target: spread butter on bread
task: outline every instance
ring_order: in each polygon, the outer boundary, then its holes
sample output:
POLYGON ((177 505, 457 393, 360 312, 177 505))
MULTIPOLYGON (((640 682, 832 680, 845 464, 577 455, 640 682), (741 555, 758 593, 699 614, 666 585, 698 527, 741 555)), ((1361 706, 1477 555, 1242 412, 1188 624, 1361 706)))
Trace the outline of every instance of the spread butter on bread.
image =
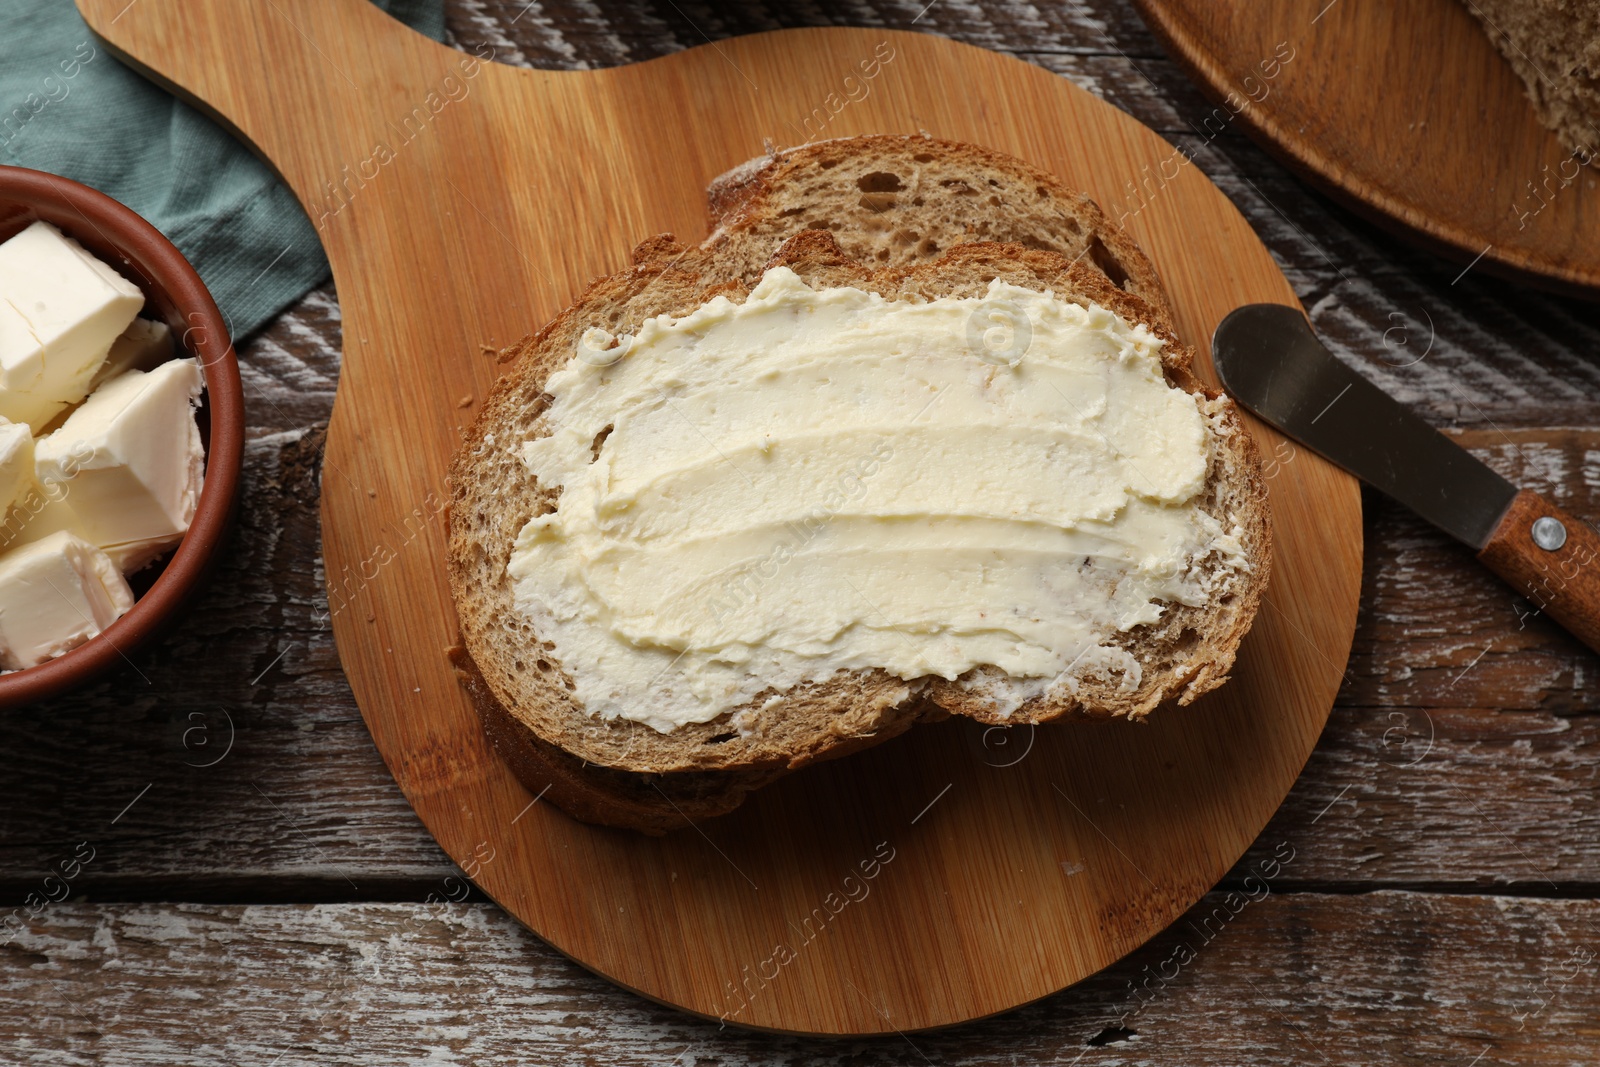
POLYGON ((1162 704, 1185 704, 1224 682, 1270 572, 1270 525, 1260 462, 1232 404, 1195 379, 1152 265, 1089 201, 1022 162, 984 149, 926 138, 879 136, 817 143, 751 162, 711 186, 712 236, 694 248, 662 235, 639 246, 633 267, 598 281, 552 323, 520 343, 451 468, 449 571, 463 639, 452 655, 497 748, 529 787, 582 820, 658 833, 733 809, 754 789, 811 762, 854 752, 951 713, 998 725, 1144 716, 1162 704))

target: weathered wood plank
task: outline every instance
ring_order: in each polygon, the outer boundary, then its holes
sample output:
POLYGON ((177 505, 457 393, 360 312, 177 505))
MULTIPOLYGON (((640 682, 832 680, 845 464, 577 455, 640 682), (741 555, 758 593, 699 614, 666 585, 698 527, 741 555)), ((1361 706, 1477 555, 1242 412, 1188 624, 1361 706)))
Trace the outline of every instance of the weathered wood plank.
POLYGON ((1292 881, 1299 887, 1354 889, 1384 885, 1458 890, 1470 887, 1504 889, 1531 895, 1593 895, 1600 891, 1600 871, 1593 842, 1600 836, 1600 722, 1593 716, 1570 717, 1535 711, 1506 713, 1490 709, 1338 708, 1290 797, 1226 881, 1234 885, 1283 838, 1303 845, 1292 881))
POLYGON ((320 428, 255 435, 246 445, 245 483, 234 544, 190 615, 160 645, 137 656, 130 667, 65 700, 7 713, 16 788, 0 812, 0 855, 6 856, 0 881, 28 878, 64 840, 102 831, 137 794, 139 802, 117 821, 96 876, 135 892, 150 880, 201 897, 279 877, 293 894, 327 882, 345 896, 364 891, 383 897, 386 880, 436 877, 449 868, 384 769, 345 682, 327 625, 316 546, 320 428), (355 889, 344 880, 350 867, 363 870, 355 889))
POLYGON ((770 2, 645 5, 629 0, 559 0, 529 4, 524 0, 453 0, 446 9, 449 40, 468 51, 482 44, 514 52, 507 61, 553 69, 605 67, 637 62, 726 37, 782 28, 825 25, 874 26, 931 32, 995 50, 1083 54, 1159 55, 1159 47, 1131 5, 1104 1, 1039 4, 990 4, 964 0, 848 0, 791 5, 770 2))
MULTIPOLYGON (((318 433, 292 430, 256 438, 249 447, 248 486, 236 547, 197 609, 164 646, 138 659, 147 687, 131 670, 65 702, 10 714, 12 800, 0 812, 0 896, 15 902, 56 850, 98 830, 148 784, 152 791, 119 821, 85 887, 94 895, 199 899, 416 899, 418 883, 448 874, 449 863, 419 824, 378 759, 345 684, 325 624, 315 564, 318 433)), ((1309 883, 1563 886, 1600 885, 1600 792, 1594 788, 1599 736, 1593 655, 1521 604, 1461 548, 1376 494, 1369 494, 1365 599, 1341 706, 1273 830, 1316 842, 1296 876, 1309 883), (1541 857, 1536 877, 1520 853, 1541 857)), ((1593 431, 1473 432, 1462 438, 1499 468, 1580 514, 1600 514, 1600 436, 1593 431)))
MULTIPOLYGON (((24 1063, 58 1065, 316 1064, 417 1063, 822 1065, 955 1064, 1234 1065, 1318 1063, 1577 1065, 1590 1063, 1600 1030, 1600 902, 1378 893, 1352 897, 1280 893, 1269 877, 1236 894, 1214 894, 1144 949, 1076 987, 1009 1015, 943 1032, 855 1041, 813 1041, 719 1028, 622 992, 557 955, 487 904, 260 906, 50 904, 0 951, 0 1043, 24 1063)), ((1287 843, 1282 876, 1302 861, 1287 843)))
MULTIPOLYGON (((1366 494, 1368 567, 1364 579, 1363 608, 1342 703, 1388 707, 1538 709, 1563 716, 1600 710, 1600 659, 1536 611, 1538 607, 1477 564, 1470 549, 1453 542, 1404 509, 1370 491, 1366 494)), ((1514 483, 1546 493, 1579 516, 1600 522, 1600 430, 1508 432, 1485 428, 1457 435, 1460 441, 1514 483)))
MULTIPOLYGON (((212 768, 158 767, 177 754, 182 721, 149 731, 167 737, 171 752, 119 750, 144 770, 121 770, 105 759, 89 766, 102 782, 72 777, 72 736, 63 732, 56 789, 22 794, 26 803, 9 809, 0 902, 14 906, 76 841, 94 836, 101 854, 78 888, 92 899, 316 900, 416 899, 454 870, 399 796, 358 721, 246 735, 234 754, 212 768), (148 785, 152 788, 113 826, 110 821, 148 785)), ((1256 861, 1282 837, 1303 846, 1293 879, 1300 886, 1515 887, 1517 892, 1595 892, 1600 886, 1600 860, 1592 843, 1600 836, 1600 719, 1473 709, 1339 708, 1296 788, 1243 865, 1256 861)))
POLYGON ((307 295, 240 347, 241 375, 247 399, 251 431, 257 435, 303 429, 326 422, 331 412, 340 367, 341 319, 336 294, 330 281, 307 295))

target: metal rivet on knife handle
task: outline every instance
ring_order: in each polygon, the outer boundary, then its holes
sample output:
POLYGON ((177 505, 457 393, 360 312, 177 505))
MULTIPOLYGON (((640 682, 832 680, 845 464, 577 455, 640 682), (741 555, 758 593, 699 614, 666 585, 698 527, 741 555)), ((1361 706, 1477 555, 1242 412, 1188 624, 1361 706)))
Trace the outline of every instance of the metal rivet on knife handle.
POLYGON ((1537 546, 1547 551, 1556 551, 1563 547, 1567 538, 1566 528, 1560 520, 1548 515, 1535 520, 1531 528, 1531 536, 1537 546))
POLYGON ((1600 651, 1600 534, 1587 523, 1553 506, 1533 491, 1518 492, 1478 558, 1503 578, 1541 614, 1546 614, 1596 651, 1600 651))

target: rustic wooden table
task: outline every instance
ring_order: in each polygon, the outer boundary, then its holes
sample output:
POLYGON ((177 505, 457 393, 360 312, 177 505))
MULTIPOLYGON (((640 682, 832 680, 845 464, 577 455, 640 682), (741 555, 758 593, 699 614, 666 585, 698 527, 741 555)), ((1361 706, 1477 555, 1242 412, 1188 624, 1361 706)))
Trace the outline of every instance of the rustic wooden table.
MULTIPOLYGON (((327 626, 317 527, 318 453, 339 370, 340 310, 331 285, 312 293, 240 349, 251 420, 243 507, 233 547, 189 621, 126 671, 71 699, 3 716, 9 770, 0 822, 0 892, 17 920, 0 940, 0 1061, 31 1064, 564 1063, 620 1064, 915 1063, 1255 1064, 1264 1063, 1590 1064, 1600 1059, 1600 700, 1600 661, 1501 587, 1462 549, 1388 501, 1366 494, 1366 575, 1354 653, 1326 734, 1284 807, 1232 873, 1186 917, 1131 957, 1077 987, 1002 1018, 912 1038, 823 1042, 723 1030, 619 991, 556 954, 473 892, 419 824, 377 756, 342 675, 327 626), (1252 876, 1266 860, 1288 858, 1275 879, 1252 876)), ((870 24, 921 29, 1022 56, 1096 92, 1187 149, 1253 223, 1338 353, 1501 470, 1581 515, 1600 517, 1600 311, 1434 259, 1317 196, 1234 131, 1212 139, 1196 130, 1209 109, 1121 0, 1050 4, 823 0, 803 6, 631 0, 450 0, 448 25, 457 45, 490 43, 506 61, 551 67, 621 64, 741 33, 789 25, 870 24)))

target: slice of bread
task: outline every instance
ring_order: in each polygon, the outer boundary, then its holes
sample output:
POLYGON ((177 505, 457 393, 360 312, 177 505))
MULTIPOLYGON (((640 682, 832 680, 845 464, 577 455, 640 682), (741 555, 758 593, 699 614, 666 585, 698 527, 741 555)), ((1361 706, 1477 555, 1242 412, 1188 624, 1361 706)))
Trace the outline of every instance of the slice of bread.
POLYGON ((822 143, 747 164, 711 186, 714 232, 701 246, 685 248, 666 234, 640 244, 632 267, 595 283, 551 324, 506 351, 512 369, 495 387, 450 470, 449 571, 463 642, 450 652, 497 748, 528 787, 580 819, 657 833, 733 809, 754 789, 809 763, 854 752, 900 734, 916 723, 959 713, 988 722, 1033 723, 1068 718, 1140 718, 1165 701, 1185 703, 1224 682, 1268 577, 1271 541, 1265 489, 1253 444, 1229 401, 1203 389, 1190 372, 1190 352, 1175 336, 1155 272, 1139 250, 1086 200, 1018 161, 982 149, 921 138, 878 137, 822 143), (593 719, 571 695, 575 685, 547 642, 515 608, 507 565, 517 533, 530 518, 556 508, 556 494, 528 477, 519 444, 547 433, 545 380, 572 357, 584 332, 595 325, 623 335, 657 314, 685 315, 718 293, 741 301, 766 267, 787 265, 814 287, 850 285, 903 299, 980 296, 995 277, 1084 305, 1095 303, 1162 335, 1168 381, 1201 395, 1210 430, 1207 510, 1241 535, 1250 567, 1223 575, 1209 604, 1196 608, 1172 605, 1159 623, 1116 638, 1141 664, 1138 681, 1086 675, 1051 696, 1026 698, 1001 671, 980 669, 958 680, 902 680, 877 670, 847 671, 764 698, 753 728, 734 729, 730 715, 663 734, 637 721, 593 719), (955 185, 1004 190, 979 208, 955 185), (1022 222, 1005 205, 1024 191, 1037 192, 1022 222), (867 225, 872 216, 887 216, 884 230, 867 225))
POLYGON ((1600 4, 1592 0, 1465 0, 1468 7, 1525 84, 1530 99, 1540 119, 1583 164, 1600 154, 1600 4))
POLYGON ((830 231, 846 255, 868 269, 932 262, 957 245, 983 241, 1018 244, 1025 248, 1053 252, 1098 271, 1115 286, 1142 298, 1160 323, 1170 328, 1170 307, 1154 267, 1126 232, 1111 224, 1092 200, 1021 160, 974 145, 907 136, 870 136, 813 143, 750 161, 715 179, 708 190, 712 231, 702 247, 710 256, 709 273, 752 284, 782 241, 805 229, 830 231))

